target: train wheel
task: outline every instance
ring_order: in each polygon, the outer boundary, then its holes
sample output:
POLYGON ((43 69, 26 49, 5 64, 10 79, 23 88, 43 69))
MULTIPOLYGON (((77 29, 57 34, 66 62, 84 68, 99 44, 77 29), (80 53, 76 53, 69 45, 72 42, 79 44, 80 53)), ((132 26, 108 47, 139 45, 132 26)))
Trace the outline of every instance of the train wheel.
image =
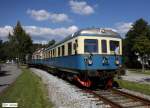
POLYGON ((112 89, 113 85, 113 81, 111 77, 109 80, 108 78, 106 85, 105 84, 105 89, 112 89))

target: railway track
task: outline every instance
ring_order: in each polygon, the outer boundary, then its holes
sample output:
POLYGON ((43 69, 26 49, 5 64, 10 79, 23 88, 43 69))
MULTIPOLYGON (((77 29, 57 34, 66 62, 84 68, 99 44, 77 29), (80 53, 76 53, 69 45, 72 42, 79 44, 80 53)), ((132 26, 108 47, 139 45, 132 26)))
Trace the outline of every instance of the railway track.
POLYGON ((150 101, 141 97, 140 97, 124 92, 117 89, 113 89, 111 90, 93 90, 95 91, 91 90, 86 90, 88 93, 93 94, 95 98, 99 98, 99 100, 102 100, 105 104, 109 105, 110 108, 150 108, 150 101))
MULTIPOLYGON (((124 92, 118 89, 104 90, 99 89, 93 90, 87 89, 85 90, 81 88, 83 90, 79 90, 76 92, 80 91, 78 92, 84 92, 87 97, 90 98, 91 98, 92 101, 96 101, 97 105, 97 107, 95 108, 99 108, 100 105, 100 108, 104 108, 102 107, 105 106, 105 108, 150 108, 150 100, 148 100, 144 98, 130 94, 126 92, 124 92)), ((77 84, 76 86, 78 87, 77 84)))

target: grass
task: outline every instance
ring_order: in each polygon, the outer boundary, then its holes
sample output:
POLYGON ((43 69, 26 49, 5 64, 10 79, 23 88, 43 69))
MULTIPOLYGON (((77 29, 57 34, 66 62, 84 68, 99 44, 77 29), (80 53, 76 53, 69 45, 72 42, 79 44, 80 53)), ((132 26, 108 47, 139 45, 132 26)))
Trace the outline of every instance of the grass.
POLYGON ((0 95, 0 104, 6 102, 17 102, 19 107, 20 108, 51 108, 53 106, 48 100, 47 96, 47 92, 45 88, 45 86, 41 81, 41 79, 31 72, 29 69, 23 68, 22 70, 23 72, 17 79, 15 83, 7 89, 4 93, 0 95))
POLYGON ((141 72, 143 71, 140 69, 128 69, 128 71, 132 72, 130 73, 134 73, 145 74, 150 75, 150 70, 145 70, 145 72, 141 72))
POLYGON ((147 95, 150 95, 150 85, 148 84, 142 84, 134 82, 123 80, 117 79, 115 80, 119 83, 120 87, 124 88, 135 91, 140 92, 147 95))

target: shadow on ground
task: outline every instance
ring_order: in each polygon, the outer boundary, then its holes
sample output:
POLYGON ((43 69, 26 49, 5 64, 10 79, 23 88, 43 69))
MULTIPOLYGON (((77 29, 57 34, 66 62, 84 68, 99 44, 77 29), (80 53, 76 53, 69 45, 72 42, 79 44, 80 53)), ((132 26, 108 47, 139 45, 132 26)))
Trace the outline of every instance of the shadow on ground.
POLYGON ((7 76, 12 75, 7 73, 9 71, 0 71, 0 77, 7 76))
POLYGON ((0 84, 0 88, 2 86, 7 86, 11 84, 0 84))
POLYGON ((150 82, 150 78, 144 78, 144 81, 149 82, 150 82))

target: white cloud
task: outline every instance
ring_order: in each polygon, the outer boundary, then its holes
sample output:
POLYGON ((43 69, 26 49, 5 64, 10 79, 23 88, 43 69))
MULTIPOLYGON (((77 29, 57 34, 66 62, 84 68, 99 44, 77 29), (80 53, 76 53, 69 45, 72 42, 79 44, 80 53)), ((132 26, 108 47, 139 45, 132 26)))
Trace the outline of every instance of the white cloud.
POLYGON ((124 34, 128 32, 130 28, 131 29, 132 28, 132 24, 134 23, 131 22, 121 22, 123 23, 119 23, 115 24, 115 29, 116 29, 118 33, 124 34))
POLYGON ((71 26, 67 28, 61 27, 63 28, 55 28, 55 29, 43 27, 31 26, 24 26, 24 28, 26 31, 28 33, 33 36, 49 36, 47 35, 52 36, 62 36, 63 37, 73 33, 77 31, 78 29, 78 27, 73 25, 74 26, 71 26))
POLYGON ((78 2, 80 1, 75 1, 71 0, 69 3, 70 6, 72 11, 75 13, 82 15, 89 15, 93 13, 94 13, 94 8, 91 6, 86 3, 88 2, 82 1, 78 2))
POLYGON ((0 28, 0 38, 4 38, 8 36, 9 32, 12 33, 13 27, 11 26, 5 25, 7 26, 1 27, 0 28))
POLYGON ((45 10, 34 10, 29 9, 27 10, 27 14, 28 14, 34 19, 38 21, 50 20, 52 22, 56 22, 57 23, 61 22, 70 21, 69 17, 65 14, 63 13, 52 13, 48 12, 45 10))
MULTIPOLYGON (((46 40, 54 39, 58 40, 62 39, 67 36, 77 31, 78 29, 78 27, 74 25, 73 25, 71 26, 70 26, 66 28, 65 27, 57 28, 54 29, 46 27, 30 26, 23 26, 24 30, 31 35, 32 39, 39 40, 39 41, 46 40)), ((5 27, 0 27, 0 38, 4 38, 6 39, 8 35, 9 32, 11 32, 12 34, 13 28, 12 26, 3 26, 5 27)))
POLYGON ((58 14, 54 13, 56 14, 52 13, 54 14, 50 14, 49 19, 53 22, 59 22, 70 21, 69 17, 65 14, 64 13, 58 14))

